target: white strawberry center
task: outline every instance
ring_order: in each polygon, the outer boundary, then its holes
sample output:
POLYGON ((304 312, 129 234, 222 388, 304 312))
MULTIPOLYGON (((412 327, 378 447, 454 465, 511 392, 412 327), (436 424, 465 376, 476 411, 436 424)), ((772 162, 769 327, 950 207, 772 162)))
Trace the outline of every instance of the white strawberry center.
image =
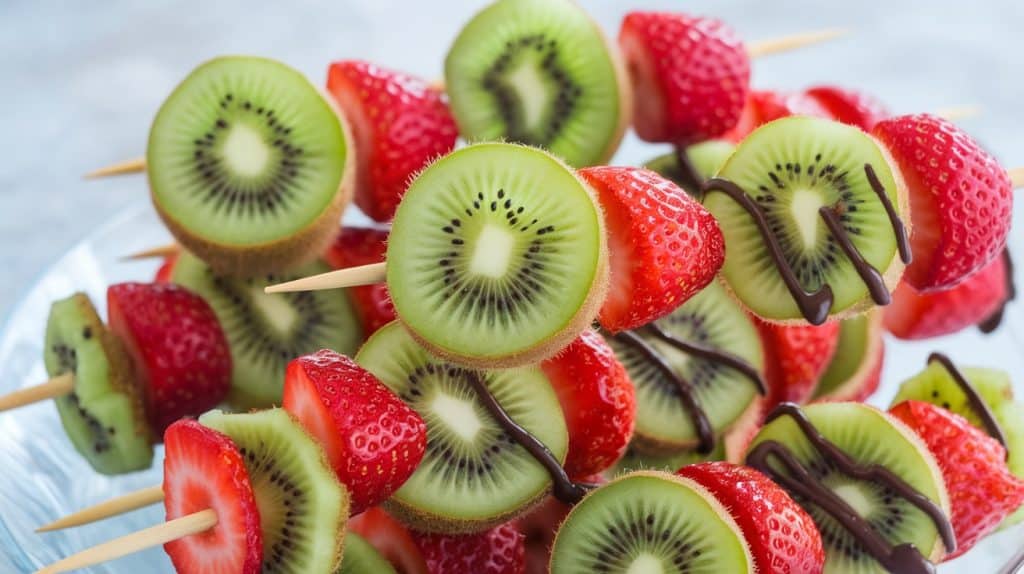
POLYGON ((664 571, 661 561, 654 555, 647 553, 643 553, 638 555, 628 567, 626 574, 662 574, 664 571))
POLYGON ((233 123, 222 148, 223 157, 232 171, 239 175, 254 177, 260 175, 264 170, 270 157, 270 149, 261 137, 259 133, 241 122, 233 123))
POLYGON ((468 442, 472 441, 483 426, 476 413, 471 403, 453 397, 444 393, 438 393, 431 403, 430 408, 439 420, 443 421, 452 433, 462 438, 468 442))
POLYGON ((515 236, 506 229, 495 225, 487 224, 482 229, 478 237, 469 268, 474 274, 492 278, 500 278, 505 276, 511 259, 516 240, 515 236))

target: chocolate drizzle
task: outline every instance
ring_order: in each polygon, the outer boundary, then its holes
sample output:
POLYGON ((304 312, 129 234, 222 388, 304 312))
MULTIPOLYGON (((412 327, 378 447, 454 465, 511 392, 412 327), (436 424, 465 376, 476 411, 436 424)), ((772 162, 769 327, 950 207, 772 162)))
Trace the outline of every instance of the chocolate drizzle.
POLYGON ((761 375, 755 367, 743 359, 733 354, 713 348, 690 342, 685 341, 667 332, 658 325, 653 322, 641 328, 643 331, 664 342, 683 353, 713 362, 719 363, 735 370, 752 382, 760 395, 766 395, 766 385, 761 375))
POLYGON ((928 356, 928 363, 937 362, 946 370, 957 385, 965 395, 971 408, 980 419, 986 432, 1006 449, 1006 456, 1008 456, 1007 442, 1004 433, 991 410, 970 382, 956 366, 949 357, 941 353, 933 352, 928 356))
MULTIPOLYGON (((746 457, 747 464, 765 473, 786 489, 821 508, 846 529, 864 550, 890 572, 905 574, 930 574, 935 572, 934 567, 913 544, 892 545, 846 502, 810 474, 784 444, 769 440, 757 445, 746 457), (772 456, 786 468, 787 473, 778 472, 768 461, 772 456)), ((846 475, 861 480, 872 481, 891 490, 929 516, 935 525, 948 553, 955 549, 956 543, 952 526, 940 507, 889 470, 879 465, 860 465, 822 435, 796 404, 783 403, 770 413, 766 423, 785 415, 791 417, 814 448, 846 475)))
POLYGON ((992 333, 1001 325, 1007 305, 1016 298, 1016 289, 1014 275, 1014 265, 1008 247, 1005 247, 1001 255, 1005 264, 1005 287, 1006 295, 1004 300, 996 311, 990 316, 977 325, 982 333, 987 334, 992 333))
POLYGON ((880 272, 865 260, 852 242, 833 208, 827 207, 819 208, 819 213, 841 249, 850 261, 863 282, 867 286, 872 300, 879 305, 888 305, 891 301, 891 297, 880 272))
POLYGON ((864 168, 866 176, 870 186, 875 193, 886 212, 893 230, 901 260, 905 264, 910 264, 912 261, 912 254, 906 230, 904 225, 888 196, 884 187, 879 180, 873 168, 870 164, 865 164, 864 168))
POLYGON ((566 504, 573 505, 580 501, 594 485, 573 482, 568 476, 565 470, 551 451, 538 439, 512 419, 489 390, 480 375, 473 371, 463 370, 466 379, 487 411, 498 423, 501 428, 547 470, 553 482, 552 493, 556 499, 566 504))
POLYGON ((694 165, 687 152, 685 147, 676 147, 675 154, 678 166, 678 171, 676 175, 681 185, 685 190, 689 191, 699 198, 703 197, 704 178, 700 174, 694 165))

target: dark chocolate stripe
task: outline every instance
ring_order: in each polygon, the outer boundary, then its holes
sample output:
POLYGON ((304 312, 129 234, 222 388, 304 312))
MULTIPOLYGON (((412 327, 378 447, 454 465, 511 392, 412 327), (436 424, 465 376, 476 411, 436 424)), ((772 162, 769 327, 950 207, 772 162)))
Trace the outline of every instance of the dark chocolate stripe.
POLYGON ((865 164, 864 168, 869 184, 882 204, 890 221, 896 240, 902 263, 909 264, 912 262, 912 254, 906 230, 904 225, 888 196, 884 187, 879 180, 873 168, 870 164, 865 164))
POLYGON ((971 408, 981 420, 984 428, 989 435, 1000 443, 1006 450, 1006 457, 1009 453, 1005 435, 993 413, 972 384, 956 366, 949 357, 941 353, 933 352, 928 356, 928 363, 937 362, 946 370, 957 385, 965 395, 971 408))
POLYGON ((827 226, 833 237, 849 260, 859 276, 868 289, 873 301, 879 305, 888 305, 891 301, 891 297, 880 272, 867 262, 853 243, 835 211, 830 207, 824 206, 819 209, 819 214, 827 226))
POLYGON ((735 370, 748 379, 754 384, 758 392, 762 396, 766 394, 766 385, 759 371, 748 362, 736 355, 713 348, 685 341, 667 332, 658 325, 653 322, 641 328, 656 338, 668 344, 681 352, 713 362, 719 363, 735 370))

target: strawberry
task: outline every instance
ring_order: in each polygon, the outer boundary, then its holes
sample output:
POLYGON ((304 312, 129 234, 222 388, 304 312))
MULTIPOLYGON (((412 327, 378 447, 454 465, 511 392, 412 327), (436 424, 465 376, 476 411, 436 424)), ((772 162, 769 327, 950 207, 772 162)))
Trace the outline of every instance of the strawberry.
POLYGON ((755 320, 764 346, 765 358, 765 376, 768 392, 766 398, 765 414, 781 402, 804 403, 810 398, 837 348, 840 327, 838 322, 831 322, 818 326, 799 324, 792 325, 776 324, 755 320))
POLYGON ((428 534, 411 531, 412 536, 426 562, 428 574, 443 574, 469 572, 476 574, 523 574, 525 570, 525 557, 524 536, 516 528, 514 524, 510 522, 476 534, 462 535, 428 534))
POLYGON ((821 572, 824 566, 825 552, 819 532, 811 517, 779 486, 766 476, 754 469, 725 462, 705 462, 686 466, 678 471, 678 475, 698 483, 710 492, 730 513, 739 526, 749 546, 757 572, 772 573, 802 573, 821 572))
POLYGON ((918 291, 906 282, 902 282, 893 294, 892 303, 885 309, 884 322, 886 329, 895 336, 902 339, 923 339, 951 334, 980 323, 992 316, 1009 297, 1006 260, 1002 257, 998 257, 962 283, 948 290, 924 293, 918 291))
POLYGON ((801 92, 788 93, 769 90, 754 90, 749 94, 741 117, 738 124, 721 137, 735 143, 739 142, 757 128, 764 124, 777 119, 794 115, 806 115, 832 119, 830 112, 817 100, 801 92))
POLYGON ((956 550, 946 556, 947 560, 965 553, 977 542, 993 531, 1008 515, 1024 504, 1024 482, 1010 472, 1005 461, 1006 452, 1001 444, 961 416, 929 403, 911 400, 898 403, 889 412, 918 434, 936 460, 942 473, 950 498, 952 510, 950 520, 956 536, 956 550))
MULTIPOLYGON (((548 565, 550 561, 550 552, 558 528, 570 511, 572 507, 552 497, 548 497, 543 503, 524 516, 516 520, 516 526, 524 536, 526 572, 530 574, 543 574, 548 572, 548 565)), ((608 481, 602 475, 596 474, 577 479, 582 483, 601 485, 608 481)))
POLYGON ((385 500, 407 480, 422 459, 426 446, 426 426, 421 417, 370 373, 357 365, 349 358, 329 350, 322 350, 311 355, 302 356, 290 362, 286 371, 282 406, 295 416, 305 428, 322 446, 339 479, 347 488, 350 494, 352 515, 385 500))
POLYGON ((638 327, 666 315, 702 289, 712 280, 724 262, 725 248, 722 233, 714 217, 676 184, 649 170, 629 167, 591 167, 578 172, 596 191, 606 216, 612 284, 598 317, 602 327, 612 332, 638 327))
POLYGON ((172 282, 172 275, 179 256, 176 252, 175 254, 169 255, 164 259, 157 271, 154 278, 154 283, 168 283, 172 282))
POLYGON ((167 283, 122 283, 110 286, 107 295, 110 330, 121 338, 132 357, 143 394, 147 417, 155 433, 161 434, 173 422, 181 418, 200 414, 212 408, 222 401, 230 388, 232 363, 226 337, 213 311, 204 299, 180 286, 167 283))
POLYGON ((856 126, 866 131, 871 131, 878 122, 890 116, 889 112, 881 102, 872 96, 859 91, 828 85, 822 85, 807 89, 804 93, 808 96, 816 100, 827 110, 832 118, 840 122, 856 126))
POLYGON ((894 158, 907 184, 910 202, 912 262, 906 269, 905 280, 919 291, 948 289, 962 282, 992 260, 1004 247, 1009 229, 1012 206, 1012 184, 1006 171, 968 135, 950 122, 927 114, 893 117, 879 122, 872 131, 894 158))
POLYGON ((402 574, 428 574, 427 565, 409 530, 379 507, 373 507, 350 519, 347 524, 347 529, 361 536, 371 545, 402 574))
POLYGON ((589 330, 584 332, 562 352, 542 364, 542 368, 558 395, 569 431, 569 447, 564 467, 571 479, 598 473, 608 468, 622 456, 633 433, 636 408, 634 387, 625 369, 603 337, 594 331, 589 330))
POLYGON ((740 118, 749 89, 750 63, 746 49, 733 30, 718 20, 693 17, 677 13, 629 12, 623 21, 619 36, 619 42, 628 65, 634 92, 634 126, 639 137, 646 141, 671 143, 683 146, 718 137, 735 126, 740 118))
POLYGON ((446 154, 454 148, 458 131, 443 91, 418 78, 399 72, 385 69, 364 61, 346 60, 330 64, 326 87, 342 109, 352 128, 357 162, 355 202, 368 216, 378 221, 390 221, 411 178, 436 157, 446 154))
MULTIPOLYGON (((326 253, 325 258, 328 264, 337 269, 383 262, 385 258, 388 232, 379 228, 343 227, 336 239, 326 253)), ((369 337, 381 327, 395 319, 396 314, 385 283, 350 288, 348 292, 363 327, 364 336, 369 337)))
POLYGON ((163 489, 166 517, 168 521, 208 509, 214 510, 217 516, 217 524, 207 531, 177 539, 165 544, 164 548, 178 573, 187 574, 256 574, 260 572, 263 555, 262 529, 257 504, 244 461, 234 442, 228 436, 188 419, 183 419, 169 426, 164 436, 165 450, 163 489))

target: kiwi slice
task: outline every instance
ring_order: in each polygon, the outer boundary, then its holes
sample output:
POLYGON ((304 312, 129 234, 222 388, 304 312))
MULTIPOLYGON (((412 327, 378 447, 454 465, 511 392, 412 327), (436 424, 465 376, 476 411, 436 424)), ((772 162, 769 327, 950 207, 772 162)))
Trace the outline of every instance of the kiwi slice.
POLYGON ((462 30, 449 51, 445 61, 445 79, 452 110, 462 135, 470 141, 506 140, 545 148, 574 166, 581 167, 605 163, 617 149, 629 120, 631 105, 630 84, 616 47, 577 4, 569 0, 499 0, 479 12, 462 30))
POLYGON ((634 471, 645 470, 661 471, 673 473, 685 466, 701 462, 725 460, 725 442, 719 441, 711 454, 704 455, 693 449, 687 449, 663 455, 652 455, 643 453, 631 444, 624 454, 605 474, 610 477, 617 477, 634 471))
POLYGON ((684 151, 695 173, 691 174, 681 166, 678 151, 662 155, 648 161, 644 166, 671 180, 697 199, 703 199, 703 191, 700 186, 708 179, 716 175, 719 170, 735 149, 735 144, 725 140, 709 140, 704 142, 686 147, 684 151), (698 181, 693 181, 693 175, 699 177, 698 181))
POLYGON ((799 290, 818 295, 800 306, 787 284, 751 214, 737 200, 720 191, 707 193, 704 204, 720 223, 728 249, 722 273, 734 293, 751 310, 765 319, 782 322, 806 319, 818 325, 828 317, 846 317, 887 302, 889 292, 901 276, 904 265, 897 253, 897 231, 882 201, 869 182, 867 165, 872 169, 896 213, 907 214, 905 187, 898 173, 894 172, 880 145, 860 129, 824 119, 805 117, 787 117, 761 126, 742 141, 716 176, 737 185, 764 216, 769 234, 778 242, 781 258, 792 271, 799 290), (862 259, 865 265, 855 265, 824 217, 822 207, 862 259))
POLYGON ((330 270, 323 262, 314 262, 285 273, 271 273, 258 277, 246 279, 220 275, 192 254, 183 252, 173 270, 172 281, 188 288, 200 295, 210 304, 221 324, 228 340, 233 362, 232 387, 226 401, 235 410, 264 408, 281 403, 286 365, 294 358, 326 348, 348 355, 354 354, 362 340, 362 329, 346 292, 334 290, 267 295, 262 290, 268 285, 330 270))
POLYGON ((345 524, 349 515, 349 496, 344 486, 339 483, 322 450, 294 419, 281 408, 244 414, 228 414, 215 410, 200 416, 199 423, 228 435, 237 445, 247 467, 260 516, 264 551, 263 574, 331 574, 339 567, 345 538, 345 524))
POLYGON ((396 574, 395 569, 372 545, 359 535, 350 531, 345 534, 345 549, 340 569, 336 574, 396 574))
POLYGON ((640 471, 621 477, 594 491, 573 509, 558 530, 552 551, 551 570, 553 574, 616 573, 706 574, 754 572, 754 563, 742 532, 729 513, 710 493, 697 483, 671 474, 652 471, 640 471))
POLYGON ((877 388, 884 351, 882 318, 884 312, 879 308, 862 315, 845 319, 840 322, 839 336, 836 351, 815 389, 814 398, 828 400, 864 400, 877 388))
MULTIPOLYGON (((420 530, 431 532, 461 533, 478 532, 505 522, 528 511, 551 491, 552 481, 544 467, 506 433, 484 407, 467 378, 472 372, 431 355, 410 336, 400 323, 392 322, 379 330, 366 342, 356 357, 357 362, 372 373, 421 415, 427 426, 427 448, 420 466, 385 505, 389 511, 420 530)), ((519 369, 475 372, 511 418, 546 446, 559 461, 563 461, 568 449, 567 429, 557 396, 538 367, 526 367, 519 369)))
POLYGON ((351 196, 353 167, 348 127, 330 102, 301 73, 279 62, 256 57, 220 57, 200 65, 175 89, 159 110, 150 131, 146 160, 152 198, 159 213, 178 241, 223 274, 253 276, 310 260, 323 251, 331 240, 341 213, 351 196))
POLYGON ((49 377, 70 373, 74 375, 73 392, 55 400, 60 419, 67 435, 76 449, 96 471, 105 474, 125 473, 149 468, 153 459, 152 437, 144 412, 140 389, 136 386, 131 361, 120 340, 107 330, 87 295, 78 293, 52 304, 46 328, 44 362, 49 377))
MULTIPOLYGON (((669 455, 682 449, 693 448, 698 442, 698 434, 692 415, 684 408, 679 387, 667 377, 661 368, 621 336, 608 336, 608 341, 625 367, 636 389, 637 414, 634 435, 634 447, 641 452, 658 455, 669 455)), ((763 352, 760 339, 752 320, 719 282, 715 281, 670 314, 654 323, 665 332, 679 339, 729 353, 744 360, 760 372, 763 368, 763 352)), ((691 385, 697 402, 705 413, 714 434, 722 434, 754 404, 758 389, 751 380, 735 369, 722 363, 697 357, 683 352, 645 330, 639 330, 633 333, 648 345, 683 379, 691 385)))
MULTIPOLYGON (((945 552, 940 532, 932 518, 891 486, 880 481, 856 478, 844 471, 834 458, 827 456, 810 441, 798 425, 795 418, 785 412, 770 420, 754 438, 746 463, 759 466, 754 460, 759 446, 773 441, 786 448, 809 476, 798 480, 822 486, 847 504, 870 525, 871 529, 892 546, 912 544, 928 559, 935 560, 945 552)), ((814 403, 803 408, 803 414, 823 437, 848 457, 860 468, 878 464, 933 503, 945 516, 949 516, 949 502, 940 470, 924 445, 913 432, 885 413, 860 402, 814 403)), ((885 570, 843 526, 812 499, 790 488, 790 494, 812 517, 821 533, 826 552, 825 573, 885 572, 885 570)), ((775 454, 765 458, 769 477, 798 477, 775 454)), ((796 408, 785 404, 783 408, 796 408)))
POLYGON ((464 147, 433 163, 411 183, 395 215, 387 252, 387 283, 397 313, 416 339, 436 354, 459 363, 481 368, 518 366, 540 361, 562 349, 591 324, 607 292, 608 258, 602 215, 591 190, 569 167, 541 150, 512 144, 488 143, 464 147))

